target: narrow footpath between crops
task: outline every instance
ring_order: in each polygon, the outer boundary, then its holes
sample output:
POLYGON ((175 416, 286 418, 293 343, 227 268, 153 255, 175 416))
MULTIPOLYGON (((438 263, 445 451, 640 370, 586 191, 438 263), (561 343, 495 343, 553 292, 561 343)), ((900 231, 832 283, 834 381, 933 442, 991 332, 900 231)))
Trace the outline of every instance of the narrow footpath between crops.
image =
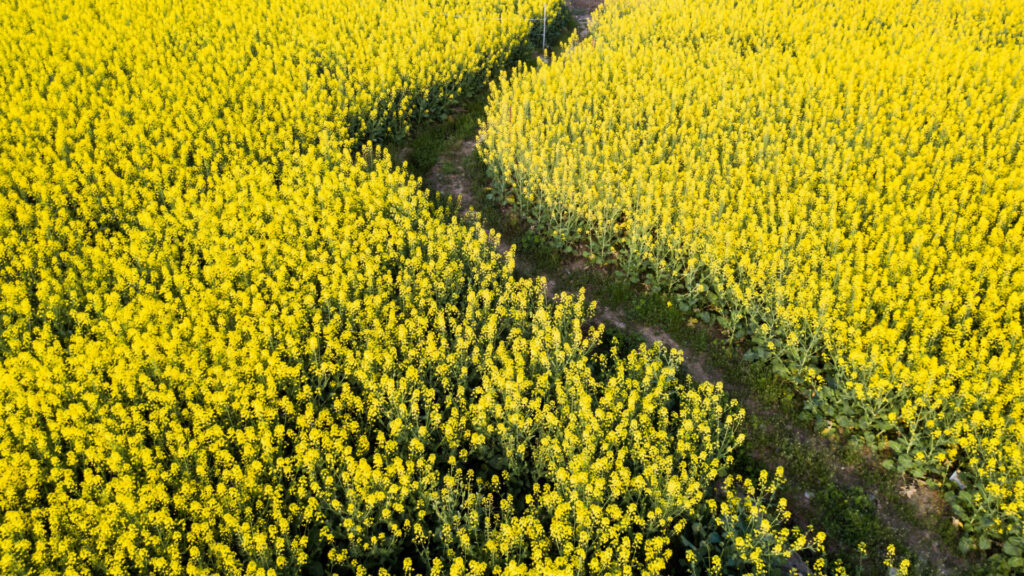
MULTIPOLYGON (((801 400, 790 386, 773 376, 769 368, 742 360, 742 344, 731 342, 716 329, 674 312, 664 299, 648 293, 644 287, 619 283, 608 269, 593 269, 582 259, 550 253, 516 217, 487 198, 490 189, 485 167, 475 152, 487 97, 484 92, 454 111, 446 122, 419 130, 401 150, 394 151, 444 203, 450 196, 465 223, 479 223, 500 233, 499 249, 506 253, 515 245, 516 273, 525 276, 545 276, 548 296, 584 289, 587 298, 597 303, 596 324, 604 324, 606 333, 619 339, 623 346, 659 343, 683 351, 687 371, 697 381, 722 382, 726 392, 746 410, 745 442, 738 455, 735 470, 755 478, 760 470, 784 467, 788 482, 779 495, 787 499, 794 523, 826 532, 830 556, 842 559, 852 574, 888 574, 882 563, 888 543, 895 544, 898 555, 912 559, 915 573, 943 575, 971 573, 973 558, 957 553, 957 528, 941 495, 920 482, 901 478, 883 469, 871 454, 851 446, 841 430, 830 427, 817 432, 801 411, 801 400), (867 545, 868 557, 865 561, 857 550, 860 541, 867 545)), ((568 0, 579 41, 587 41, 591 13, 601 4, 601 0, 568 0)), ((809 571, 800 558, 793 558, 790 565, 803 574, 809 571)), ((553 52, 572 50, 572 46, 561 46, 553 52)))

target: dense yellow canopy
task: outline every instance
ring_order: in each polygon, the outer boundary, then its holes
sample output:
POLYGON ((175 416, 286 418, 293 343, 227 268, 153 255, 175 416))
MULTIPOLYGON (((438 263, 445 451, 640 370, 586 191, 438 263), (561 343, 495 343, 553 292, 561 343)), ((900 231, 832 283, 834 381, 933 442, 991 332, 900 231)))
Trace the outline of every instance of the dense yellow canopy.
POLYGON ((544 10, 544 0, 387 1, 257 0, 23 0, 0 3, 0 543, 0 572, 7 574, 484 574, 659 573, 667 567, 676 538, 696 516, 717 521, 718 548, 694 561, 723 563, 717 552, 740 549, 757 572, 821 541, 784 528, 785 508, 766 505, 777 479, 721 481, 730 464, 742 412, 722 398, 721 386, 677 379, 678 356, 644 348, 627 356, 591 354, 602 335, 584 327, 591 314, 580 297, 545 298, 541 280, 515 280, 512 261, 481 228, 459 225, 376 147, 352 148, 354 142, 400 134, 415 120, 436 116, 462 89, 499 68, 522 43, 544 10))
POLYGON ((956 470, 966 489, 947 481, 955 511, 978 547, 1008 543, 1007 554, 1019 557, 1024 549, 1024 218, 1024 3, 1017 0, 811 0, 609 0, 592 25, 593 36, 550 65, 502 80, 489 106, 482 153, 506 200, 559 246, 601 264, 613 264, 629 278, 673 295, 682 307, 716 320, 803 389, 814 413, 864 438, 903 471, 943 481, 956 470))

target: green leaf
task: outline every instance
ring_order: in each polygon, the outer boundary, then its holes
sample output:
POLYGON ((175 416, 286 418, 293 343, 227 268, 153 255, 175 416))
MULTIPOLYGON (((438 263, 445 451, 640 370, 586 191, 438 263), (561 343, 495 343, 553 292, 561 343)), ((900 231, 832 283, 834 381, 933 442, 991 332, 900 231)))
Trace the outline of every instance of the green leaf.
POLYGON ((1022 553, 1021 547, 1011 540, 1009 540, 1003 544, 1002 549, 1004 554, 1011 557, 1021 557, 1022 553))
POLYGON ((983 535, 979 537, 978 542, 978 546, 980 550, 986 551, 990 549, 992 542, 988 537, 983 535))
POLYGON ((898 458, 898 463, 900 471, 907 471, 914 467, 914 462, 912 458, 905 454, 901 454, 898 458))

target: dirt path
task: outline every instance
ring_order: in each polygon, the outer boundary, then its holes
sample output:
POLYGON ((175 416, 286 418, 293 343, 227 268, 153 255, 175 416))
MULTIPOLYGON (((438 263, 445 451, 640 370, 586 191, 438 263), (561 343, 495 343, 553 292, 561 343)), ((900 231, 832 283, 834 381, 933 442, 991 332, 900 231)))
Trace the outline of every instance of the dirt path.
POLYGON ((589 36, 589 26, 591 15, 603 2, 603 0, 569 0, 567 3, 573 16, 577 23, 578 34, 581 39, 589 36))
MULTIPOLYGON (((801 462, 814 461, 819 478, 812 478, 804 482, 790 480, 781 495, 787 498, 795 523, 829 529, 808 485, 833 487, 842 495, 863 496, 861 506, 885 532, 885 538, 896 538, 916 559, 923 574, 949 575, 967 572, 967 563, 933 529, 937 517, 942 522, 950 522, 941 495, 917 482, 879 480, 877 459, 866 453, 862 456, 863 468, 840 456, 849 453, 844 441, 826 438, 782 412, 763 396, 751 391, 750 383, 736 378, 739 360, 724 360, 674 337, 662 327, 637 321, 627 308, 609 305, 599 301, 595 321, 636 336, 648 344, 658 343, 682 351, 687 372, 697 381, 721 382, 728 395, 738 400, 746 412, 751 429, 747 431, 749 456, 758 467, 769 470, 782 465, 789 476, 814 475, 811 470, 801 470, 801 462), (794 457, 778 447, 778 438, 800 453, 794 457)), ((460 217, 467 222, 484 222, 484 214, 490 212, 490 224, 510 218, 512 214, 496 212, 483 197, 482 169, 476 153, 479 135, 475 133, 463 139, 447 142, 437 161, 423 177, 427 188, 458 198, 460 217)), ((576 291, 582 284, 562 281, 587 267, 583 261, 564 262, 559 270, 546 269, 523 251, 516 250, 516 272, 523 276, 546 276, 546 293, 551 296, 561 291, 576 291)), ((601 4, 601 0, 570 0, 569 4, 580 37, 587 37, 591 13, 601 4)), ((808 574, 807 566, 796 556, 789 565, 801 573, 808 574)), ((499 250, 504 254, 512 248, 507 239, 500 239, 499 250)), ((598 293, 595 286, 582 283, 588 295, 598 293)), ((868 550, 871 557, 882 558, 885 550, 868 550)), ((720 336, 712 336, 716 346, 722 347, 720 336)), ((857 543, 853 541, 839 543, 847 549, 857 543)), ((845 505, 840 497, 838 507, 845 505)))

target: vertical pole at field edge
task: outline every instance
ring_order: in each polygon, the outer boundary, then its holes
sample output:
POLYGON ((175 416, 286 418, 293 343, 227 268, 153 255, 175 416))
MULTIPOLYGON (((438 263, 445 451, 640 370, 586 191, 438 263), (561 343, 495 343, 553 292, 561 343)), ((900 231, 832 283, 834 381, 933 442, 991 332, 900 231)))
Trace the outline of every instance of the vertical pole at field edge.
POLYGON ((547 12, 548 3, 549 2, 545 1, 543 13, 542 36, 542 48, 546 53, 546 34, 547 12))

